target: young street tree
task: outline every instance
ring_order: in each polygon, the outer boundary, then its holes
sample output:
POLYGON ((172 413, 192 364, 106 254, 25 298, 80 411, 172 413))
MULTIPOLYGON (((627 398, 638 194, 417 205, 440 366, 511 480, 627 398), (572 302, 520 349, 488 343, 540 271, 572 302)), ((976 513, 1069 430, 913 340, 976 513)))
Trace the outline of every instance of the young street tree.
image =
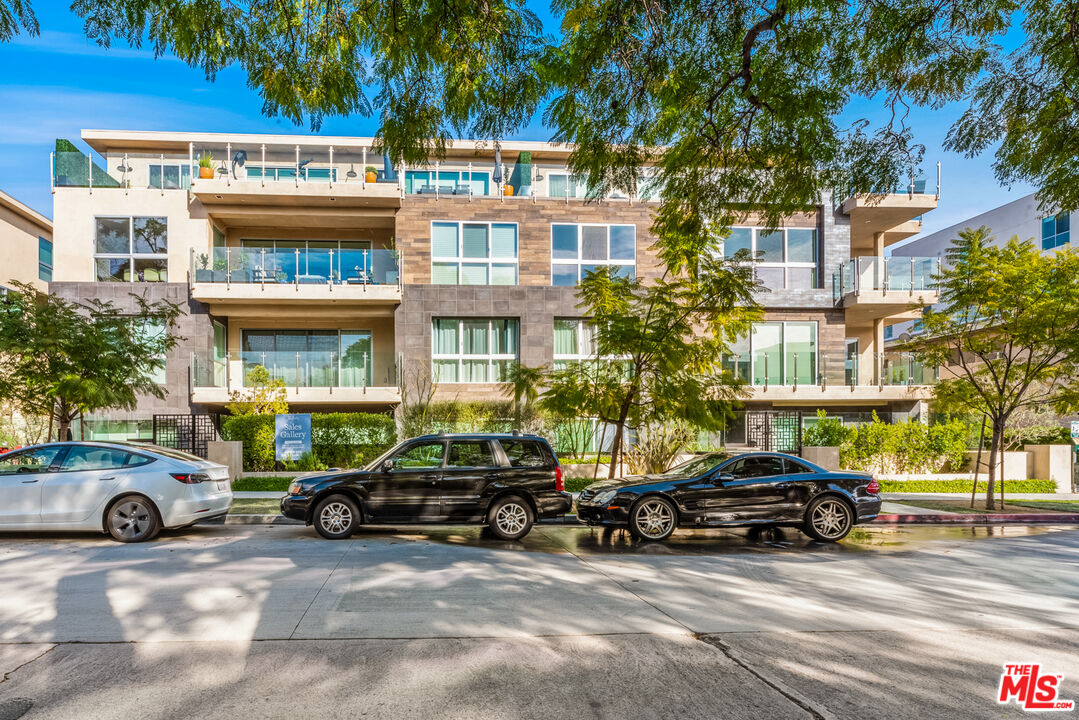
POLYGON ((580 282, 578 306, 594 325, 596 358, 549 373, 540 403, 557 416, 595 417, 615 428, 608 477, 614 477, 624 446, 625 428, 679 421, 704 430, 722 430, 740 393, 741 383, 722 369, 722 357, 737 338, 746 336, 762 311, 753 294, 756 286, 748 253, 743 250, 730 259, 719 255, 713 246, 700 253, 688 272, 668 275, 649 283, 613 274, 608 267, 589 274, 580 282))
POLYGON ((926 364, 945 369, 935 391, 942 409, 967 411, 988 418, 992 427, 986 509, 995 508, 994 483, 1007 425, 1014 412, 1024 408, 1053 406, 1063 413, 1079 406, 1079 255, 1069 249, 1045 255, 1031 242, 1013 238, 1003 247, 992 245, 989 227, 962 230, 950 251, 940 281, 941 307, 923 311, 924 332, 907 347, 926 364))
POLYGON ((230 402, 225 406, 232 415, 254 415, 267 414, 271 415, 288 413, 289 408, 285 381, 280 378, 272 378, 264 365, 256 365, 245 375, 244 390, 230 392, 230 402))
POLYGON ((167 301, 152 302, 132 292, 138 310, 126 313, 110 302, 95 300, 77 303, 39 292, 29 284, 15 283, 17 290, 0 300, 0 400, 12 401, 29 415, 49 416, 56 422, 56 438, 66 439, 71 422, 83 415, 106 408, 135 409, 140 394, 163 398, 167 391, 153 379, 153 373, 165 367, 165 355, 179 340, 174 330, 181 308, 167 301))

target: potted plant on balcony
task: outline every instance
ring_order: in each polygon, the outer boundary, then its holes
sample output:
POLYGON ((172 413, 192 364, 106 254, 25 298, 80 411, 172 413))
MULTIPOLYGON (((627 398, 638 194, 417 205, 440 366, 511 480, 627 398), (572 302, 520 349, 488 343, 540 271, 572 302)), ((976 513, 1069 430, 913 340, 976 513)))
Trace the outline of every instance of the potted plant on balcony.
POLYGON ((236 261, 237 267, 233 267, 230 271, 230 278, 231 282, 244 283, 252 282, 252 273, 250 269, 250 259, 248 255, 244 253, 240 253, 236 261))
POLYGON ((374 166, 365 166, 365 181, 368 183, 377 183, 377 168, 374 166))
POLYGON ((213 165, 213 159, 212 152, 208 151, 200 153, 198 164, 199 162, 199 179, 213 179, 215 175, 213 165))
POLYGON ((400 253, 396 248, 391 238, 391 245, 387 253, 391 259, 392 263, 391 269, 387 270, 385 274, 385 282, 388 284, 397 284, 398 280, 400 264, 399 263, 400 253))
POLYGON ((226 282, 228 278, 227 265, 226 260, 222 257, 216 257, 213 262, 212 281, 215 282, 226 282))
POLYGON ((205 252, 198 255, 199 266, 195 272, 195 276, 196 282, 213 282, 213 271, 209 269, 209 257, 205 252))
POLYGON ((503 187, 504 196, 514 196, 514 187, 507 183, 503 187))

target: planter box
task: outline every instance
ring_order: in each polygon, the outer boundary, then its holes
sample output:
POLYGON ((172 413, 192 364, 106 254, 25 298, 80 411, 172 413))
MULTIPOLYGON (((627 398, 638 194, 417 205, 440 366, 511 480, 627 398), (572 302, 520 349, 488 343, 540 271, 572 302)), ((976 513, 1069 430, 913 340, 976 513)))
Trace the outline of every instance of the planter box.
POLYGON ((196 282, 213 282, 215 271, 208 269, 195 269, 195 278, 196 282))

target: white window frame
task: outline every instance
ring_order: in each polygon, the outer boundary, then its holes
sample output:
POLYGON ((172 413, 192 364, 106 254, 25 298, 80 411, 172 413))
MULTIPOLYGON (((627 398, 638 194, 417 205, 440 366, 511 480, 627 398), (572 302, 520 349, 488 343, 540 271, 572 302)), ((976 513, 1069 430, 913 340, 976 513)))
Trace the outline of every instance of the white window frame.
POLYGON ((506 317, 479 318, 475 317, 433 317, 431 322, 432 332, 432 379, 434 383, 463 384, 503 383, 507 381, 486 379, 481 381, 462 380, 464 361, 486 360, 488 364, 487 378, 494 377, 493 369, 495 361, 518 361, 520 355, 521 327, 520 318, 506 317), (462 323, 467 322, 487 321, 488 338, 487 343, 488 350, 487 354, 464 354, 464 337, 462 323), (489 352, 495 346, 493 321, 512 321, 516 322, 517 336, 516 342, 517 353, 510 354, 489 352), (434 327, 437 321, 457 321, 457 341, 458 347, 456 353, 435 353, 434 327), (440 381, 437 376, 438 372, 436 361, 457 360, 457 381, 440 381))
POLYGON ((168 216, 140 215, 95 215, 93 219, 95 231, 92 239, 94 282, 125 282, 121 280, 99 280, 97 270, 97 260, 126 259, 130 262, 131 279, 126 282, 144 282, 139 280, 135 267, 135 260, 165 260, 165 280, 151 281, 149 282, 167 282, 169 272, 168 251, 169 239, 168 216), (135 218, 160 218, 164 217, 166 226, 165 237, 165 253, 134 253, 134 232, 133 223, 135 218), (128 253, 103 253, 97 252, 97 220, 128 220, 128 253))
MULTIPOLYGON (((821 289, 821 287, 807 288, 791 288, 790 269, 812 269, 814 273, 814 283, 817 287, 821 285, 818 268, 821 254, 819 229, 804 227, 780 227, 774 232, 781 232, 783 236, 783 262, 767 261, 754 261, 754 267, 761 268, 777 268, 783 270, 783 287, 774 289, 821 289), (814 244, 814 253, 817 259, 812 262, 792 262, 787 260, 789 252, 789 230, 810 230, 815 233, 814 244)), ((766 228, 742 225, 740 226, 732 226, 731 229, 746 229, 751 231, 751 250, 753 257, 757 258, 758 246, 758 237, 766 228)), ((725 246, 722 252, 725 256, 725 246)))
POLYGON ((431 252, 431 285, 461 286, 461 265, 486 265, 486 274, 487 284, 474 286, 491 286, 492 269, 494 265, 513 265, 515 278, 513 285, 496 285, 500 287, 518 286, 520 282, 519 264, 520 248, 520 228, 518 222, 482 221, 433 220, 430 224, 431 252), (463 256, 463 229, 464 225, 485 225, 487 229, 487 258, 467 258, 463 256), (511 258, 492 258, 491 247, 493 228, 496 225, 513 225, 515 234, 515 256, 511 258), (457 228, 457 256, 438 256, 434 254, 434 228, 436 224, 445 225, 455 224, 457 228), (434 269, 436 264, 457 264, 457 283, 434 283, 434 269))
POLYGON ((586 223, 559 222, 550 224, 549 235, 549 248, 551 255, 551 283, 554 287, 555 266, 577 266, 577 285, 582 280, 582 265, 624 267, 630 267, 633 271, 632 277, 636 278, 637 242, 637 228, 635 224, 629 223, 586 223), (583 231, 584 227, 601 227, 606 229, 607 235, 607 260, 582 260, 583 244, 583 231), (611 227, 633 227, 634 239, 633 246, 634 256, 632 260, 610 259, 610 231, 611 227), (577 228, 577 258, 554 258, 554 226, 572 226, 577 228))
POLYGON ((552 338, 555 330, 554 323, 561 321, 570 321, 576 323, 576 339, 578 352, 574 354, 554 353, 553 360, 557 370, 560 363, 582 362, 597 359, 596 353, 585 354, 580 351, 588 345, 594 345, 594 327, 586 318, 554 317, 552 324, 552 338))
POLYGON ((191 182, 191 168, 186 161, 165 161, 167 162, 156 161, 148 164, 147 187, 151 189, 167 190, 184 189, 189 189, 191 182), (164 187, 164 174, 165 168, 170 168, 177 167, 178 171, 179 183, 177 187, 164 187), (161 185, 155 187, 152 183, 152 168, 158 168, 161 180, 161 185), (184 176, 185 169, 187 173, 186 182, 184 176))

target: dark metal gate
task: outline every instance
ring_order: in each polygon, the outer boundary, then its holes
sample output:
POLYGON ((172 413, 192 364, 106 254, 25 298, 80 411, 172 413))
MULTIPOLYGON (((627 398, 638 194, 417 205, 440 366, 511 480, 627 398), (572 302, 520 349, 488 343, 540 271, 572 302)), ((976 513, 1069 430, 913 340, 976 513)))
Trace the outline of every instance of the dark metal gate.
POLYGON ((207 443, 219 439, 219 416, 211 414, 188 414, 184 415, 153 415, 153 440, 155 444, 191 453, 204 458, 207 456, 207 443))
POLYGON ((763 451, 800 454, 802 447, 802 411, 746 411, 746 440, 748 445, 763 451))

